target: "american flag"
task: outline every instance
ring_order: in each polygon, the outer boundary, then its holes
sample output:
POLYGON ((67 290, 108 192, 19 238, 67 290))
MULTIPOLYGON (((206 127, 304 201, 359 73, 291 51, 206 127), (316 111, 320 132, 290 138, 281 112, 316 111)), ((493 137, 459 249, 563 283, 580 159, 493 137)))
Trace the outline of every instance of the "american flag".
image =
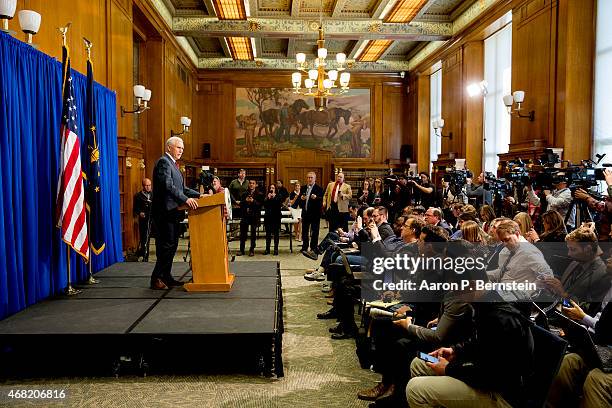
POLYGON ((60 174, 58 185, 57 207, 58 211, 58 225, 61 229, 61 238, 88 262, 89 252, 83 182, 80 154, 80 141, 77 134, 78 128, 76 124, 77 112, 69 58, 67 48, 63 48, 63 70, 64 74, 63 99, 63 105, 61 123, 61 139, 60 174))

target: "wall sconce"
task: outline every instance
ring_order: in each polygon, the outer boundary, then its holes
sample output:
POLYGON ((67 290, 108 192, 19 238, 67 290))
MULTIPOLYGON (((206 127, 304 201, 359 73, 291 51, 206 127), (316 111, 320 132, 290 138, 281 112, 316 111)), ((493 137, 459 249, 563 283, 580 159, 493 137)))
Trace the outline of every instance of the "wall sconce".
POLYGON ((128 111, 121 105, 121 117, 125 117, 125 114, 131 113, 140 114, 151 107, 147 105, 151 98, 151 90, 147 89, 142 85, 136 85, 133 87, 134 95, 137 100, 136 104, 134 106, 134 110, 128 111))
POLYGON ((171 131, 171 137, 183 135, 184 133, 188 131, 191 123, 191 119, 188 117, 181 117, 180 120, 181 124, 183 128, 182 132, 176 132, 172 130, 171 131))
POLYGON ((441 119, 431 121, 432 126, 436 135, 437 136, 442 138, 446 137, 450 140, 452 140, 452 132, 451 132, 447 135, 442 135, 441 130, 444 126, 445 121, 443 120, 445 119, 439 118, 441 119))
POLYGON ((11 33, 8 28, 8 23, 14 16, 16 8, 16 0, 0 0, 0 20, 2 20, 2 27, 0 27, 0 30, 7 33, 11 33))
POLYGON ((512 94, 503 96, 503 100, 504 104, 507 108, 508 114, 512 115, 514 113, 517 117, 522 118, 527 118, 533 122, 535 118, 535 111, 531 110, 528 114, 521 114, 521 105, 524 101, 525 93, 524 91, 516 91, 512 94), (512 109, 514 102, 518 106, 514 109, 512 109))
POLYGON ((18 15, 20 26, 23 32, 26 33, 26 40, 28 44, 32 45, 32 36, 36 34, 39 30, 41 21, 41 15, 35 11, 29 10, 19 10, 18 15))

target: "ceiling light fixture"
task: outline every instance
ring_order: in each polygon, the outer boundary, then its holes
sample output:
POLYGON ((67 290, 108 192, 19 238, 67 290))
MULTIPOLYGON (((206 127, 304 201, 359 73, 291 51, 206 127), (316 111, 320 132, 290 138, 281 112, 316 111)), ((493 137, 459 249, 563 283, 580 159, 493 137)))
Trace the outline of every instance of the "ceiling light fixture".
POLYGON ((329 96, 346 92, 349 90, 350 72, 343 72, 346 61, 346 54, 342 53, 336 54, 336 68, 326 72, 325 68, 327 64, 326 60, 328 51, 325 47, 325 41, 321 14, 323 7, 321 0, 320 17, 317 45, 317 57, 314 61, 314 65, 309 68, 309 64, 306 61, 306 55, 300 52, 296 54, 297 72, 292 73, 293 93, 313 97, 316 110, 322 110, 326 108, 329 96), (307 74, 308 78, 304 79, 304 87, 308 90, 301 90, 302 78, 302 72, 307 74), (339 77, 340 89, 336 92, 332 92, 332 88, 337 88, 336 82, 339 77))
POLYGON ((380 58, 393 42, 393 40, 370 40, 365 47, 358 57, 358 61, 365 62, 375 62, 380 58))
POLYGON ((247 14, 243 0, 212 0, 213 4, 216 11, 217 17, 221 20, 243 20, 247 18, 247 14))
POLYGON ((389 13, 384 20, 385 23, 408 23, 414 19, 414 18, 423 7, 428 0, 399 0, 392 9, 389 13))
POLYGON ((251 39, 247 37, 227 37, 227 42, 231 55, 234 60, 254 60, 254 54, 252 46, 251 39))

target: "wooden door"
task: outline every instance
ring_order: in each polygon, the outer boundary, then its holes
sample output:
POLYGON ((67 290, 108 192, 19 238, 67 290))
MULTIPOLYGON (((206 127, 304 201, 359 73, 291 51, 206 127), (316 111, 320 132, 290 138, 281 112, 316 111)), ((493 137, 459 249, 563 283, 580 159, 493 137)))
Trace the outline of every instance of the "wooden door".
POLYGON ((306 176, 308 172, 313 171, 317 176, 316 183, 325 188, 332 173, 331 160, 332 159, 331 152, 327 151, 310 149, 297 149, 277 152, 277 172, 278 176, 286 185, 290 190, 291 180, 298 180, 303 186, 306 181, 306 176))

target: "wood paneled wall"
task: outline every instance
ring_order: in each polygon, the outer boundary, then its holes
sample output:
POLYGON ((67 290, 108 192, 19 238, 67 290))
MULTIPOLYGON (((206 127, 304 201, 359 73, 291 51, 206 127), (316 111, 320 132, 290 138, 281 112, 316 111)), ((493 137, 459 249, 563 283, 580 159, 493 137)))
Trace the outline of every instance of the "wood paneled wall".
MULTIPOLYGON (((212 164, 222 164, 230 162, 258 163, 269 162, 266 158, 243 159, 234 157, 235 127, 235 89, 243 87, 277 87, 290 88, 290 72, 268 71, 201 71, 198 76, 198 90, 194 98, 194 117, 198 119, 192 133, 193 157, 194 162, 204 162, 201 152, 203 143, 211 143, 211 159, 205 162, 212 164)), ((400 148, 402 144, 412 140, 409 131, 409 121, 404 120, 408 108, 407 103, 406 83, 400 78, 398 73, 384 74, 369 74, 351 73, 351 88, 369 88, 371 92, 371 104, 372 154, 370 159, 334 159, 334 165, 341 167, 369 163, 383 164, 387 159, 396 160, 400 159, 400 148)))
POLYGON ((482 153, 482 100, 467 97, 465 88, 469 83, 482 80, 484 72, 483 40, 501 27, 504 14, 512 11, 512 90, 525 90, 524 112, 535 110, 534 122, 513 116, 511 120, 511 141, 508 151, 502 158, 532 157, 547 147, 564 147, 564 158, 575 162, 591 156, 595 13, 593 1, 555 0, 504 0, 498 4, 417 67, 410 75, 417 84, 418 109, 407 113, 407 122, 417 122, 419 169, 428 167, 420 163, 429 155, 429 76, 431 65, 441 60, 443 64, 442 78, 442 115, 446 121, 444 133, 453 132, 453 141, 443 139, 441 162, 446 162, 450 153, 455 152, 466 159, 470 169, 480 169, 482 153))
MULTIPOLYGON (((170 129, 181 130, 179 116, 191 116, 195 125, 197 119, 193 116, 192 101, 195 85, 195 68, 179 47, 169 28, 147 0, 97 0, 66 2, 39 0, 17 0, 17 10, 30 9, 39 12, 42 16, 40 32, 33 39, 39 50, 61 60, 61 35, 56 28, 72 22, 66 42, 70 49, 72 67, 84 74, 86 70, 86 54, 82 37, 86 38, 93 42, 92 57, 96 81, 117 92, 117 104, 119 159, 119 169, 123 248, 129 252, 137 248, 137 221, 132 214, 132 197, 141 187, 142 178, 151 176, 154 162, 164 151, 164 142, 170 135, 170 129), (134 101, 133 92, 134 76, 133 44, 135 31, 142 37, 140 82, 152 90, 151 109, 138 116, 129 114, 122 118, 120 114, 120 107, 132 108, 134 101), (139 120, 139 139, 135 138, 133 120, 139 120)), ((190 161, 194 155, 192 149, 191 132, 184 135, 186 147, 185 158, 190 161)), ((9 24, 10 29, 16 31, 18 39, 24 39, 25 35, 21 33, 17 16, 9 24)))

